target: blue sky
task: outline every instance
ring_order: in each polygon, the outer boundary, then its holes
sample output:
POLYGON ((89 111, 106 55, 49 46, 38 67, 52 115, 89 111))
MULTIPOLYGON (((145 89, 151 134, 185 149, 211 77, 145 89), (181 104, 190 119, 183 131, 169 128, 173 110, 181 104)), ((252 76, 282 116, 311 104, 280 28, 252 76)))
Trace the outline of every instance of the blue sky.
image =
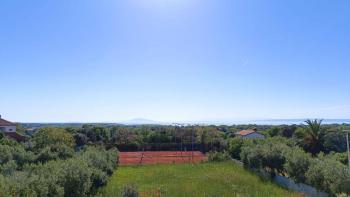
POLYGON ((136 118, 143 118, 161 121, 184 121, 303 118, 350 118, 350 0, 331 1, 325 0, 291 0, 287 1, 271 0, 133 0, 81 0, 43 1, 8 0, 0 2, 0 62, 1 86, 0 113, 9 120, 28 122, 95 122, 118 121, 136 118))

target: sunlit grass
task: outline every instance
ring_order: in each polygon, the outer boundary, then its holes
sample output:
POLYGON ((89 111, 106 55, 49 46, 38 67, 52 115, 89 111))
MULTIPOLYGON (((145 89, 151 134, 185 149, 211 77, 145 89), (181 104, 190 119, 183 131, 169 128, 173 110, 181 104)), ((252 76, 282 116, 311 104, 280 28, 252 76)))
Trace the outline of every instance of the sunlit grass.
POLYGON ((238 166, 231 162, 224 162, 222 163, 185 164, 179 165, 156 165, 133 167, 120 167, 109 181, 107 186, 100 190, 99 196, 105 196, 110 197, 119 196, 122 187, 127 184, 137 184, 141 196, 160 196, 160 192, 168 196, 180 197, 189 196, 199 197, 208 196, 293 196, 301 196, 300 194, 289 191, 269 182, 264 181, 255 175, 238 166))

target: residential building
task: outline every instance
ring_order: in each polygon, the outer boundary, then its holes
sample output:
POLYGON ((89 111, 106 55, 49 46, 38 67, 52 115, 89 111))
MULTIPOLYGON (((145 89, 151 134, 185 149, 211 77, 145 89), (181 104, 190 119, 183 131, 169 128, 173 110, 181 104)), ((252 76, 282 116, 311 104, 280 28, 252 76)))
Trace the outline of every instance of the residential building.
POLYGON ((0 114, 0 132, 16 132, 16 124, 13 123, 4 119, 3 120, 0 114))
POLYGON ((25 141, 27 139, 24 136, 17 133, 16 132, 16 124, 13 123, 4 119, 3 120, 0 114, 0 133, 5 134, 3 135, 11 139, 21 142, 21 141, 25 141))
POLYGON ((256 138, 263 139, 265 138, 265 136, 257 131, 257 129, 253 128, 255 129, 243 130, 238 132, 234 135, 247 139, 252 139, 256 138))

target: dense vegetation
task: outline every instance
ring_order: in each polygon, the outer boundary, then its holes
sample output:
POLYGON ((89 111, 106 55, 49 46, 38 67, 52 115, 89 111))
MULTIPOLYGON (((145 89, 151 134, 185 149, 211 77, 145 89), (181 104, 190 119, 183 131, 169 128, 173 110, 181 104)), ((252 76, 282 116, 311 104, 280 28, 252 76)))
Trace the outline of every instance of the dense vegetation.
MULTIPOLYGON (((324 125, 310 129, 305 125, 282 125, 278 126, 266 125, 236 125, 228 126, 224 125, 220 126, 211 125, 207 126, 180 126, 150 125, 132 126, 109 124, 56 124, 56 126, 63 128, 74 136, 77 146, 96 144, 102 144, 108 147, 117 147, 121 150, 153 150, 186 149, 190 151, 192 142, 195 144, 194 149, 201 150, 207 152, 211 150, 223 150, 227 149, 228 140, 235 137, 235 133, 241 130, 255 128, 266 136, 269 137, 279 136, 296 140, 303 149, 314 154, 321 152, 329 153, 332 152, 346 152, 346 146, 345 133, 341 130, 350 130, 350 125, 324 125)), ((27 127, 39 126, 45 127, 48 125, 42 124, 23 124, 27 127)))
MULTIPOLYGON (((0 196, 84 196, 93 195, 98 188, 106 184, 109 176, 115 171, 118 159, 117 150, 200 150, 208 153, 210 161, 223 161, 231 157, 241 160, 247 168, 257 171, 265 170, 273 176, 279 174, 293 178, 297 182, 306 183, 331 194, 349 193, 350 181, 346 167, 347 163, 346 150, 345 129, 350 129, 350 125, 322 125, 320 120, 311 120, 302 125, 283 125, 279 126, 259 125, 207 126, 169 126, 153 125, 143 126, 103 125, 99 124, 81 125, 56 125, 59 127, 42 127, 26 133, 25 128, 29 125, 18 125, 18 132, 28 135, 28 140, 24 143, 19 143, 9 140, 0 134, 0 196), (267 137, 263 140, 244 140, 234 135, 239 130, 255 128, 267 137)), ((125 191, 133 190, 133 187, 126 187, 125 191)))
POLYGON ((272 183, 261 179, 257 176, 232 162, 224 162, 216 163, 212 163, 173 165, 140 166, 138 167, 119 167, 118 173, 114 174, 106 186, 99 192, 99 196, 108 197, 123 196, 126 192, 130 193, 136 190, 139 196, 177 196, 181 197, 186 196, 196 196, 200 197, 205 196, 276 196, 302 196, 302 195, 283 189, 272 183))
MULTIPOLYGON (((264 170, 268 171, 273 176, 278 173, 292 178, 297 182, 311 185, 320 190, 325 191, 333 195, 343 193, 350 194, 350 175, 347 166, 346 152, 334 152, 338 150, 344 151, 342 143, 345 138, 342 132, 328 131, 321 125, 321 121, 316 120, 314 121, 307 121, 307 126, 300 129, 289 138, 277 136, 263 140, 253 139, 245 140, 238 138, 230 140, 229 146, 228 150, 233 158, 240 159, 246 167, 257 171, 264 170), (333 140, 336 135, 338 140, 333 140), (339 138, 342 135, 344 139, 339 138)), ((268 131, 270 133, 280 133, 275 131, 276 127, 268 131)))
POLYGON ((0 143, 0 196, 73 196, 71 197, 87 196, 95 193, 98 187, 105 185, 108 177, 112 174, 116 167, 118 158, 116 149, 107 150, 102 146, 87 146, 77 148, 75 140, 72 134, 63 129, 55 128, 43 128, 38 130, 32 138, 27 142, 21 144, 7 139, 2 136, 0 143))

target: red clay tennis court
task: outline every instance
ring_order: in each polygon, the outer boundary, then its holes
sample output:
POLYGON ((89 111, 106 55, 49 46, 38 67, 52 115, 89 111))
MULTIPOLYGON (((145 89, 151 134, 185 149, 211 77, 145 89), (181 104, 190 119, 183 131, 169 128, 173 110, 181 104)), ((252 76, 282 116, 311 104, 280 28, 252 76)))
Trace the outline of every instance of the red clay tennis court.
POLYGON ((202 162, 207 161, 208 158, 202 152, 198 151, 147 151, 143 152, 120 152, 119 157, 119 165, 123 166, 132 165, 141 165, 162 164, 169 164, 192 163, 198 163, 202 162))

